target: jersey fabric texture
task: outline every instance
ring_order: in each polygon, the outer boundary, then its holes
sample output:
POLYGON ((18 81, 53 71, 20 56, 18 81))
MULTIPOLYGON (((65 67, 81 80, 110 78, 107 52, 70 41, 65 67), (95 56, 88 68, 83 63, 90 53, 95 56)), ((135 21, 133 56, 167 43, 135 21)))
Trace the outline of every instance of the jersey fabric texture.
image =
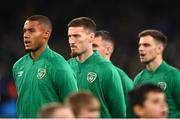
POLYGON ((24 56, 15 63, 13 67, 13 75, 15 82, 18 94, 17 105, 17 109, 18 117, 23 118, 30 118, 37 117, 37 114, 42 105, 47 103, 54 102, 62 102, 65 97, 69 94, 78 90, 77 85, 77 84, 74 73, 69 65, 62 56, 57 53, 53 51, 48 47, 43 51, 43 52, 38 59, 34 61, 31 57, 30 54, 28 54, 24 56))
POLYGON ((116 69, 111 63, 107 61, 102 57, 100 56, 98 52, 94 52, 87 60, 82 63, 80 63, 74 58, 69 59, 69 63, 76 74, 77 83, 79 90, 86 90, 91 92, 99 99, 101 106, 101 117, 105 118, 116 117, 125 117, 126 115, 126 110, 124 94, 123 92, 121 80, 116 69))
POLYGON ((126 106, 126 114, 127 116, 125 117, 135 117, 135 116, 132 111, 130 107, 130 104, 128 102, 128 96, 127 98, 128 93, 132 88, 133 90, 134 85, 132 79, 130 79, 128 75, 121 69, 117 67, 116 68, 117 70, 121 79, 123 90, 125 98, 126 106))
POLYGON ((169 111, 169 118, 176 118, 176 117, 180 118, 180 71, 177 69, 169 65, 164 61, 161 64, 155 71, 151 72, 146 69, 146 68, 137 75, 135 79, 134 84, 135 86, 146 83, 151 83, 159 85, 165 92, 168 105, 169 111))

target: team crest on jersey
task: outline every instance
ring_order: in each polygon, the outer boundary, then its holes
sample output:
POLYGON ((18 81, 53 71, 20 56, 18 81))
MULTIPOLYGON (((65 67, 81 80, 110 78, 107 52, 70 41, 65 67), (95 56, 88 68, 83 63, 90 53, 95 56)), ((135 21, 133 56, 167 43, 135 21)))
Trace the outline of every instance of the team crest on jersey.
POLYGON ((39 67, 37 77, 38 79, 42 79, 46 74, 46 69, 40 68, 39 67))
POLYGON ((89 83, 93 83, 96 78, 97 78, 97 74, 94 72, 89 72, 87 75, 87 80, 89 83))
POLYGON ((165 91, 165 90, 167 86, 166 82, 158 82, 158 86, 165 91))

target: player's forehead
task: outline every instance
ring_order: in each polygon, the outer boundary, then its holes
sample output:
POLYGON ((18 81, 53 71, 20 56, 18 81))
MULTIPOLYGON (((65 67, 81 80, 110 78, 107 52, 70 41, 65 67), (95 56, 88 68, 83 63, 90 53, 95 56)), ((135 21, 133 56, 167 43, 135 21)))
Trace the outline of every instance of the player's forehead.
POLYGON ((85 106, 87 107, 82 107, 81 110, 92 111, 90 112, 94 111, 98 111, 100 108, 100 107, 99 103, 94 103, 90 105, 85 106))
POLYGON ((152 36, 148 35, 146 36, 144 36, 140 37, 139 42, 139 44, 154 44, 155 42, 155 40, 152 36))
POLYGON ((165 96, 164 93, 160 92, 152 92, 154 91, 147 93, 146 98, 147 101, 162 100, 165 100, 165 96))
POLYGON ((84 30, 84 27, 80 26, 75 26, 77 27, 72 26, 74 27, 69 27, 68 30, 68 34, 80 34, 86 32, 87 32, 85 28, 84 30))
POLYGON ((33 20, 26 20, 24 24, 24 26, 31 25, 39 25, 41 23, 39 21, 33 20))
POLYGON ((39 21, 33 21, 27 20, 24 24, 24 29, 33 28, 40 27, 41 25, 39 21))

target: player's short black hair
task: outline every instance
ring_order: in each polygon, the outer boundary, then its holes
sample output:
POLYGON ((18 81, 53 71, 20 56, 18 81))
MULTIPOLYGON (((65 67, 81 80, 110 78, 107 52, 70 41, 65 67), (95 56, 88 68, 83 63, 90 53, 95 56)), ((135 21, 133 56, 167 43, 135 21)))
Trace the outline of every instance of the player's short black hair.
POLYGON ((96 32, 96 24, 91 18, 87 17, 79 17, 74 19, 69 22, 68 27, 82 27, 89 30, 94 33, 96 32))
POLYGON ((136 105, 143 106, 144 103, 146 99, 147 94, 151 92, 164 93, 162 87, 161 89, 158 85, 152 84, 144 84, 140 85, 136 87, 130 91, 128 93, 128 100, 130 104, 130 105, 132 108, 136 105))
POLYGON ((146 30, 142 30, 144 31, 140 32, 138 36, 139 36, 139 39, 141 37, 148 36, 148 35, 152 37, 156 40, 162 43, 164 47, 167 45, 167 41, 168 39, 167 38, 161 31, 153 29, 148 29, 146 30))
POLYGON ((105 30, 99 30, 97 31, 96 32, 95 37, 102 37, 102 40, 109 42, 113 45, 113 50, 115 46, 115 40, 112 36, 110 32, 105 30))
POLYGON ((52 24, 49 18, 43 15, 34 15, 30 16, 28 19, 27 17, 27 21, 37 21, 44 24, 48 26, 51 31, 52 31, 52 27, 53 29, 52 24))

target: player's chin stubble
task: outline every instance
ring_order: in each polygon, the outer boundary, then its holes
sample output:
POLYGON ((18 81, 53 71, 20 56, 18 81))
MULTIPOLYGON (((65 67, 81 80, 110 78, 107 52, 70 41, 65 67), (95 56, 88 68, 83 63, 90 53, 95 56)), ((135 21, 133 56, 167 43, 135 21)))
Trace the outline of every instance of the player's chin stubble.
POLYGON ((25 49, 25 51, 26 53, 35 52, 39 49, 37 48, 35 49, 25 49))
POLYGON ((71 50, 71 55, 70 53, 71 57, 77 57, 79 54, 75 52, 72 52, 71 50))

